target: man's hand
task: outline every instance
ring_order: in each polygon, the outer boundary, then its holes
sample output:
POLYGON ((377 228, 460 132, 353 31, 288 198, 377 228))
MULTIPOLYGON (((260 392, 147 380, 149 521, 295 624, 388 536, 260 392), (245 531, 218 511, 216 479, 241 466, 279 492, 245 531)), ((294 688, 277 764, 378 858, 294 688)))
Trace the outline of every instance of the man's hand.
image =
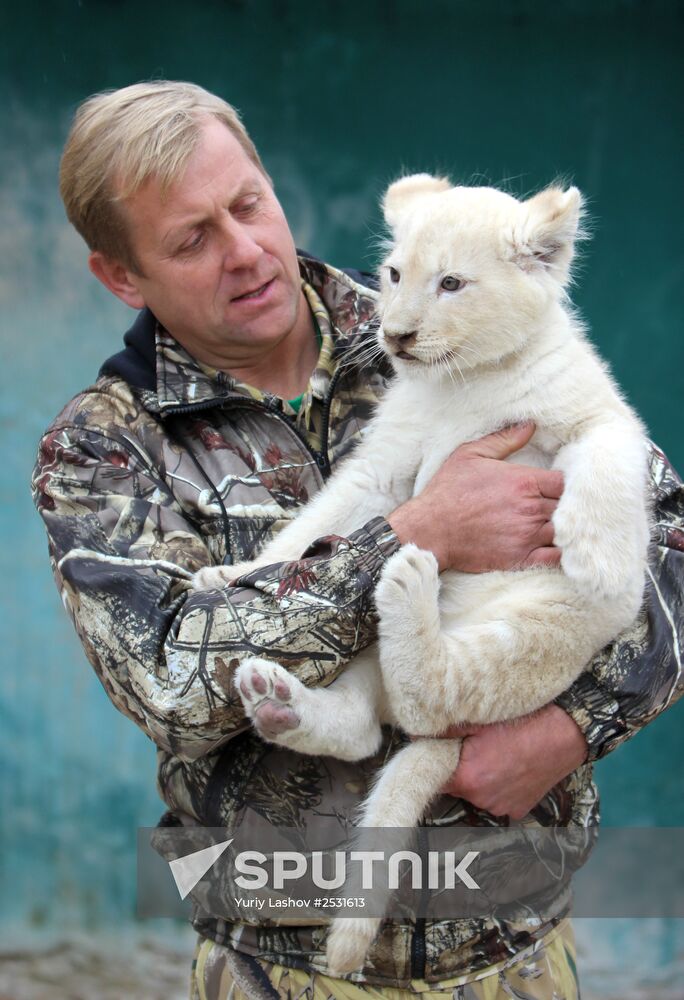
POLYGON ((502 461, 529 442, 536 428, 532 422, 510 427, 459 447, 453 452, 421 493, 394 511, 388 519, 401 543, 411 542, 436 554, 440 570, 451 569, 472 573, 522 568, 537 565, 556 566, 560 561, 561 551, 553 545, 553 529, 551 518, 563 489, 562 472, 509 463, 502 461))
POLYGON ((479 726, 452 727, 444 736, 449 738, 464 737, 459 763, 444 793, 465 799, 477 807, 498 816, 506 815, 514 819, 522 819, 549 790, 586 760, 587 746, 584 735, 569 715, 554 703, 536 713, 510 722, 479 726))

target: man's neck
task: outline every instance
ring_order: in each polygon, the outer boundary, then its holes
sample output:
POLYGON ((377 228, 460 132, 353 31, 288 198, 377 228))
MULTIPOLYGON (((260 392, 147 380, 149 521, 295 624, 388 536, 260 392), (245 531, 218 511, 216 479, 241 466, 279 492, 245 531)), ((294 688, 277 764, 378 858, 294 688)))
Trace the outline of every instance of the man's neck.
POLYGON ((300 313, 299 322, 283 341, 262 357, 240 364, 232 364, 226 371, 235 378, 258 389, 269 392, 283 399, 294 399, 305 391, 318 360, 319 348, 313 316, 305 298, 300 313))

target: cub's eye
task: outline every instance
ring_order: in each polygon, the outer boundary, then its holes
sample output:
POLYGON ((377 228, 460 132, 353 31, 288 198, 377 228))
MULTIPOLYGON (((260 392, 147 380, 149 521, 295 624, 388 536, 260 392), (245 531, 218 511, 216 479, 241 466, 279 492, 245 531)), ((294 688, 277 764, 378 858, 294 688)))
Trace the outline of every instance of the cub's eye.
POLYGON ((440 287, 444 290, 454 292, 452 291, 457 291, 462 287, 464 283, 462 280, 451 275, 447 275, 442 281, 440 287))
POLYGON ((398 270, 393 267, 389 267, 389 278, 392 283, 398 283, 400 279, 400 274, 398 270))

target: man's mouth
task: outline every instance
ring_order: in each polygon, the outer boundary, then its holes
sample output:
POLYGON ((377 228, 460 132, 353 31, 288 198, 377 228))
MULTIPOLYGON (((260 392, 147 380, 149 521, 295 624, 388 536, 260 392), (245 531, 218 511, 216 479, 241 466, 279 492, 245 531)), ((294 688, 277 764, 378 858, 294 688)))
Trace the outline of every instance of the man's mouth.
POLYGON ((246 292, 232 298, 231 301, 241 301, 257 299, 266 293, 275 279, 273 278, 258 287, 246 292))

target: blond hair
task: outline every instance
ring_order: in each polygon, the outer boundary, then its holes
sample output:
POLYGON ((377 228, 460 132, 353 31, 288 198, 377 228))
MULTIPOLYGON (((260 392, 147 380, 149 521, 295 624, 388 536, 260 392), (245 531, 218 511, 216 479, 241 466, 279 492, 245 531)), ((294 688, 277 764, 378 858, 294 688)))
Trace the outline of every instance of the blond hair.
POLYGON ((85 100, 77 110, 63 152, 60 169, 60 192, 69 219, 91 249, 123 263, 133 271, 139 271, 121 203, 133 194, 152 176, 159 182, 162 192, 181 177, 189 158, 196 146, 203 121, 210 115, 224 123, 262 173, 268 178, 254 145, 234 108, 222 99, 191 82, 151 81, 99 93, 85 100))

